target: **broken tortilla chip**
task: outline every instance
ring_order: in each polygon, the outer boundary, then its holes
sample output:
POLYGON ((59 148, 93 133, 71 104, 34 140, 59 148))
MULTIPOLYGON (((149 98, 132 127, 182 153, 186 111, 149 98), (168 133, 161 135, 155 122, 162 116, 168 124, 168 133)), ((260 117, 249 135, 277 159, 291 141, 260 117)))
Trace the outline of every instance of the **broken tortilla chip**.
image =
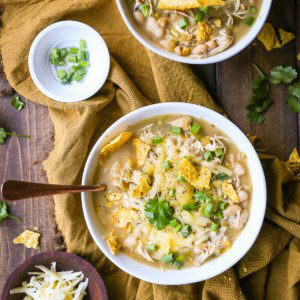
POLYGON ((295 148, 290 155, 288 160, 287 163, 287 168, 293 172, 295 176, 299 175, 300 171, 300 157, 297 149, 295 148))
POLYGON ((270 51, 275 48, 280 48, 281 46, 281 45, 276 35, 275 30, 272 24, 270 23, 266 23, 263 28, 261 32, 258 34, 257 39, 262 42, 265 47, 268 51, 270 51))
POLYGON ((159 9, 181 10, 183 10, 202 7, 208 6, 212 6, 223 5, 226 3, 222 0, 160 0, 158 6, 159 9))
POLYGON ((285 31, 285 30, 280 28, 279 31, 280 37, 282 44, 281 42, 281 46, 283 46, 295 38, 295 35, 293 33, 285 31))
POLYGON ((28 230, 26 230, 22 233, 15 239, 13 241, 14 244, 22 244, 27 248, 39 249, 39 239, 40 235, 39 233, 28 230))
POLYGON ((135 138, 133 141, 133 145, 135 149, 135 151, 137 158, 139 166, 145 165, 144 164, 145 162, 149 152, 151 148, 151 147, 140 140, 141 139, 135 138))
POLYGON ((103 158, 107 153, 112 152, 116 150, 124 144, 131 138, 132 134, 131 132, 123 132, 120 134, 108 144, 101 149, 100 154, 100 163, 102 163, 103 159, 103 158))

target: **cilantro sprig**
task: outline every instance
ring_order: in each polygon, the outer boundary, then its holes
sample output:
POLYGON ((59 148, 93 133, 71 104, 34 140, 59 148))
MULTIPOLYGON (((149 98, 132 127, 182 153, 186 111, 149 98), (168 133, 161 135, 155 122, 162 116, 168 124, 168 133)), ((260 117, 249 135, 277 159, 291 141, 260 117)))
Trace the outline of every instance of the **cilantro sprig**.
POLYGON ((294 112, 299 113, 300 111, 300 82, 298 82, 290 86, 289 87, 289 95, 287 99, 287 103, 289 108, 294 112))
POLYGON ((169 223, 174 212, 174 210, 169 204, 166 200, 159 200, 157 196, 156 198, 152 199, 151 199, 147 202, 146 207, 144 211, 145 215, 148 219, 151 224, 153 224, 156 229, 161 230, 165 228, 169 223))
POLYGON ((290 66, 282 67, 284 66, 277 66, 271 70, 269 79, 272 84, 276 84, 283 83, 288 84, 290 83, 297 78, 298 75, 297 70, 290 66))
POLYGON ((21 220, 19 218, 9 214, 8 211, 8 206, 6 202, 2 201, 0 201, 0 222, 2 222, 5 218, 9 217, 19 221, 21 220))
POLYGON ((0 144, 4 144, 5 142, 5 138, 6 140, 7 136, 12 136, 21 137, 28 138, 31 137, 26 135, 20 134, 11 133, 6 131, 5 130, 5 129, 1 127, 0 128, 0 144))
POLYGON ((12 97, 11 104, 15 109, 19 111, 23 109, 25 105, 26 104, 22 101, 21 100, 19 96, 17 96, 13 98, 12 97))

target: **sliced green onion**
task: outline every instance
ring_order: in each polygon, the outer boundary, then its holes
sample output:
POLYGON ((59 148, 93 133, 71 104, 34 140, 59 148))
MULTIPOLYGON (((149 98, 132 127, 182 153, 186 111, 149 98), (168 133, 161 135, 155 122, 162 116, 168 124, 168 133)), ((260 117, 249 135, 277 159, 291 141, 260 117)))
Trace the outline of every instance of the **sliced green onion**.
POLYGON ((58 66, 62 66, 65 65, 65 61, 63 60, 59 60, 57 63, 58 66))
POLYGON ((69 72, 72 74, 76 72, 77 71, 77 67, 76 66, 72 66, 68 68, 69 72))
POLYGON ((62 80, 67 76, 67 73, 64 71, 66 70, 61 69, 57 71, 57 75, 61 81, 62 80))
POLYGON ((217 231, 217 230, 219 226, 219 224, 217 223, 212 222, 211 227, 210 227, 212 231, 217 231))
POLYGON ((255 13, 257 12, 257 7, 255 5, 251 5, 253 6, 250 6, 250 12, 255 13))
POLYGON ((80 60, 78 64, 79 66, 84 67, 88 67, 89 65, 89 63, 85 61, 81 60, 80 60))
POLYGON ((213 210, 213 205, 212 203, 208 203, 208 205, 207 203, 204 209, 203 215, 208 218, 210 218, 211 214, 213 210))
POLYGON ((221 148, 217 148, 215 152, 215 154, 218 158, 223 156, 224 154, 223 150, 221 148))
POLYGON ((59 55, 61 58, 65 58, 67 56, 68 52, 66 49, 60 49, 59 51, 59 55))
POLYGON ((184 260, 184 256, 183 255, 179 255, 176 257, 176 261, 183 262, 184 260))
POLYGON ((181 232, 183 237, 186 237, 184 238, 188 237, 192 230, 191 225, 187 224, 185 224, 182 228, 181 232))
POLYGON ((70 53, 73 54, 77 54, 79 49, 77 48, 70 48, 70 53))
POLYGON ((205 14, 207 14, 209 10, 210 7, 208 6, 206 6, 199 9, 205 14))
POLYGON ((181 229, 182 225, 175 219, 174 219, 172 220, 171 220, 169 224, 173 229, 174 232, 176 233, 181 229))
POLYGON ((198 133, 201 127, 198 123, 194 122, 190 130, 191 133, 196 134, 198 133))
POLYGON ((81 67, 80 69, 79 67, 77 71, 79 75, 85 75, 86 73, 86 69, 81 67))
POLYGON ((170 191, 169 189, 168 195, 173 198, 174 196, 175 198, 175 189, 171 189, 170 191))
POLYGON ((152 146, 153 145, 157 145, 161 143, 162 143, 163 140, 162 137, 158 136, 151 139, 152 146))
POLYGON ((226 209, 226 208, 228 205, 228 203, 226 202, 222 202, 219 204, 219 208, 222 210, 226 209))
POLYGON ((51 64, 56 65, 59 60, 58 58, 54 58, 50 57, 50 60, 51 64))
POLYGON ((85 51, 80 49, 77 54, 77 58, 80 62, 80 60, 85 60, 85 51))
POLYGON ((55 59, 58 58, 59 58, 60 54, 59 53, 59 49, 57 48, 55 48, 51 51, 50 56, 55 59))
POLYGON ((171 162, 167 160, 168 161, 166 161, 162 164, 162 168, 165 170, 166 170, 172 167, 171 162))
POLYGON ((177 21, 177 25, 182 29, 183 29, 187 28, 190 24, 190 23, 187 17, 184 17, 182 18, 177 21))
POLYGON ((66 84, 70 82, 70 81, 67 77, 62 80, 61 81, 62 84, 66 84))
POLYGON ((176 177, 179 182, 186 182, 186 180, 183 176, 179 175, 176 177))
POLYGON ((86 47, 86 41, 82 39, 79 41, 79 44, 81 49, 85 49, 86 47))
POLYGON ((221 180, 225 180, 230 178, 227 174, 223 173, 219 174, 217 174, 216 177, 216 179, 221 180))
POLYGON ((175 135, 180 135, 182 132, 182 128, 178 127, 172 127, 172 133, 175 135))
POLYGON ((89 59, 89 54, 86 50, 85 52, 85 60, 88 61, 89 59))
POLYGON ((172 266, 176 268, 177 269, 179 269, 181 267, 182 263, 181 261, 177 261, 177 259, 172 262, 172 266))
POLYGON ((67 58, 68 63, 69 62, 76 63, 77 61, 77 57, 73 55, 68 55, 67 58))
POLYGON ((190 211, 198 210, 200 206, 200 204, 198 203, 190 203, 183 205, 183 210, 190 211))
POLYGON ((220 209, 218 210, 217 211, 215 215, 216 218, 218 219, 222 219, 223 217, 222 209, 221 211, 220 209))
POLYGON ((83 75, 81 75, 80 72, 79 74, 77 70, 73 75, 73 79, 78 82, 79 82, 83 79, 83 75))
POLYGON ((151 252, 157 251, 158 247, 156 244, 147 244, 146 247, 147 250, 151 252))
POLYGON ((174 258, 173 257, 173 253, 169 253, 168 255, 164 255, 162 258, 162 261, 165 263, 171 263, 172 262, 174 258))
POLYGON ((194 198, 201 203, 211 202, 212 200, 212 198, 206 195, 206 193, 202 191, 196 191, 198 192, 194 193, 194 198))
POLYGON ((145 17, 148 17, 150 12, 150 6, 147 4, 141 4, 139 7, 139 8, 145 17))
POLYGON ((246 25, 250 26, 254 23, 255 19, 255 17, 251 16, 250 16, 246 18, 244 22, 246 25))
POLYGON ((211 152, 207 150, 206 150, 204 154, 204 157, 205 161, 210 162, 213 160, 213 157, 211 152))
POLYGON ((204 17, 204 15, 205 15, 203 11, 198 11, 200 12, 197 12, 195 17, 195 21, 202 21, 204 17))

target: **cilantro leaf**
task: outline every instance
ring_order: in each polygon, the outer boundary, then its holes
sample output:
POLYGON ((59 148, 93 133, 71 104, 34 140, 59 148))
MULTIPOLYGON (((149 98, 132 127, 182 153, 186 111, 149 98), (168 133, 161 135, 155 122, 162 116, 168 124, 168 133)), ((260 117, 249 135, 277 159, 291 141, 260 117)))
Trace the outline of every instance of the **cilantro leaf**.
POLYGON ((263 123, 265 119, 262 113, 254 112, 256 111, 248 111, 247 116, 247 117, 251 122, 259 124, 263 123))
POLYGON ((17 96, 13 98, 12 97, 11 104, 15 109, 19 111, 22 110, 25 104, 25 103, 21 101, 19 96, 17 96))
POLYGON ((0 144, 4 144, 5 142, 5 140, 8 135, 11 136, 22 137, 29 138, 30 136, 23 135, 21 134, 10 133, 5 131, 4 128, 0 127, 0 144))
POLYGON ((200 203, 196 202, 194 203, 190 203, 183 205, 183 210, 189 211, 198 210, 200 207, 200 203))
POLYGON ((300 82, 296 82, 298 83, 295 83, 288 88, 289 90, 290 95, 291 95, 299 99, 300 99, 300 82))
POLYGON ((165 200, 161 200, 161 201, 156 197, 155 199, 151 199, 147 202, 146 207, 144 212, 150 223, 153 224, 156 229, 161 230, 165 228, 169 223, 172 216, 174 212, 173 208, 169 206, 169 203, 165 200))
POLYGON ((228 175, 224 173, 219 173, 221 174, 217 174, 216 177, 217 180, 225 180, 230 178, 230 176, 228 176, 228 175))
POLYGON ((288 106, 290 109, 291 110, 296 113, 300 113, 300 101, 299 97, 298 99, 294 96, 290 96, 287 98, 287 102, 288 106))
POLYGON ((271 71, 269 79, 272 84, 278 84, 282 82, 287 84, 290 83, 297 78, 298 75, 297 70, 290 66, 285 67, 281 66, 274 67, 271 71))
POLYGON ((0 222, 4 220, 5 218, 10 217, 17 220, 21 220, 20 219, 16 217, 9 214, 8 211, 8 207, 6 202, 2 201, 0 201, 0 222))

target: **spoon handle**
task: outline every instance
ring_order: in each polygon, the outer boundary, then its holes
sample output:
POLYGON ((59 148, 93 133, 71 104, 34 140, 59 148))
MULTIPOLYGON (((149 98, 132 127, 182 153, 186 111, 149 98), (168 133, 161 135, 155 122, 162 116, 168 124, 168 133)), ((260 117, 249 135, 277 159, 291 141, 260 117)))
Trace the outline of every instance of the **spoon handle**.
POLYGON ((92 185, 65 185, 47 184, 28 182, 22 181, 8 180, 2 184, 1 190, 3 199, 10 201, 38 197, 53 195, 69 193, 90 192, 94 191, 99 192, 106 190, 106 185, 102 184, 92 185))

